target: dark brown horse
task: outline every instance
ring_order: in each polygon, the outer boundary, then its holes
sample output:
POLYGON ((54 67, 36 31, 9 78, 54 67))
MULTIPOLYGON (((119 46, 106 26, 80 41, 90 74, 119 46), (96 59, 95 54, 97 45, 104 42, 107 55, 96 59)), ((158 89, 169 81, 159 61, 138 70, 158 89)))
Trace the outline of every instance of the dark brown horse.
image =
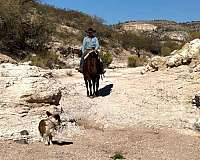
POLYGON ((98 54, 94 51, 92 51, 88 53, 85 57, 84 63, 83 66, 83 74, 87 90, 87 96, 98 96, 99 83, 100 75, 98 74, 99 72, 99 65, 98 54))

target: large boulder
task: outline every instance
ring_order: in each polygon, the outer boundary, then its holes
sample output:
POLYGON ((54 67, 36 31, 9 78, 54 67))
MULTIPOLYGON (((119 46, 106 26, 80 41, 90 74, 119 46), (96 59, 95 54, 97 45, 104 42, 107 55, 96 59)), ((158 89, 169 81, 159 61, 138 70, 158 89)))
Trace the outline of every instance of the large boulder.
POLYGON ((53 78, 49 78, 46 73, 39 68, 35 66, 31 66, 27 64, 18 64, 20 65, 5 63, 0 65, 0 79, 1 83, 0 85, 1 101, 4 103, 11 103, 15 102, 15 104, 37 103, 45 103, 51 104, 58 105, 61 98, 61 90, 58 85, 58 82, 53 78))
POLYGON ((143 72, 150 71, 154 71, 169 67, 169 68, 181 66, 179 65, 187 65, 189 64, 197 58, 195 57, 199 57, 200 55, 200 39, 196 39, 190 42, 185 44, 182 48, 183 49, 173 51, 170 56, 164 57, 162 57, 156 56, 149 60, 149 61, 143 72))
POLYGON ((166 68, 166 63, 167 59, 166 57, 156 56, 152 58, 151 58, 148 63, 145 67, 141 72, 143 74, 146 72, 150 71, 152 72, 157 71, 162 68, 162 69, 166 68))
POLYGON ((191 63, 192 59, 193 59, 200 54, 200 39, 196 39, 190 42, 191 43, 186 43, 182 48, 182 49, 172 52, 172 53, 168 60, 166 64, 167 64, 168 67, 176 67, 182 65, 191 63))
POLYGON ((154 70, 152 71, 156 71, 161 68, 165 68, 166 64, 166 57, 154 56, 156 57, 154 57, 150 60, 148 65, 154 70))

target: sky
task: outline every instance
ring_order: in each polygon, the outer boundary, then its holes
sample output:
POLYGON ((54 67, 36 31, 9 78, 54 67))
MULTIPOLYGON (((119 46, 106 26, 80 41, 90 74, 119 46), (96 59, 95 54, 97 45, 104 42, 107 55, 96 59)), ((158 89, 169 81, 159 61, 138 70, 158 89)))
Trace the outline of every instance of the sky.
POLYGON ((200 20, 200 0, 41 0, 42 3, 46 3, 61 8, 71 9, 80 11, 91 15, 100 17, 104 19, 107 24, 113 24, 130 20, 145 20, 162 19, 173 20, 179 22, 183 22, 200 20))

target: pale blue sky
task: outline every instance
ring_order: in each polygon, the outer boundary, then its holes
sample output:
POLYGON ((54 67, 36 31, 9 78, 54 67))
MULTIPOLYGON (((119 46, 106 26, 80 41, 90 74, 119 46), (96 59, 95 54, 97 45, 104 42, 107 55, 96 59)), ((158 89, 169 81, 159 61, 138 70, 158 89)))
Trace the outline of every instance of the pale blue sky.
POLYGON ((41 2, 50 4, 60 8, 67 8, 84 12, 85 13, 98 16, 104 19, 107 23, 111 24, 115 23, 122 22, 129 20, 142 20, 163 19, 174 20, 180 22, 190 21, 195 20, 200 20, 200 0, 41 0, 41 2))

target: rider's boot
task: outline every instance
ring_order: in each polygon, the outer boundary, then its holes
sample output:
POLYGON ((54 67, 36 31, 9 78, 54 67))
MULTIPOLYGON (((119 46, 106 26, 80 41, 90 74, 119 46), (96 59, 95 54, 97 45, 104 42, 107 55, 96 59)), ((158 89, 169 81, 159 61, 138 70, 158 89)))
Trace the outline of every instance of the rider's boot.
POLYGON ((83 65, 84 61, 83 58, 81 58, 80 65, 78 69, 78 72, 83 73, 83 65))

